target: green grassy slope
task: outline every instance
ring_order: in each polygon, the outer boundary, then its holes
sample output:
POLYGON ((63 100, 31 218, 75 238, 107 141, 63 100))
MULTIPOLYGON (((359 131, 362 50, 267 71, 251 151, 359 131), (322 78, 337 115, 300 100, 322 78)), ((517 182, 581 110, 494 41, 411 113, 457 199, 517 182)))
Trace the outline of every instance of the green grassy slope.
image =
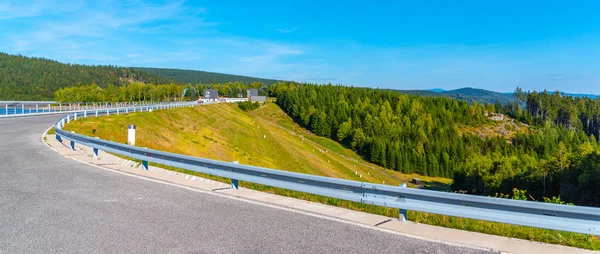
POLYGON ((246 113, 233 104, 221 104, 174 110, 158 111, 151 114, 134 114, 114 116, 107 118, 89 118, 78 121, 68 126, 68 130, 73 130, 91 136, 92 125, 97 127, 97 137, 118 142, 126 142, 127 125, 133 124, 137 125, 136 142, 138 146, 224 161, 237 161, 244 164, 324 176, 396 185, 408 181, 413 177, 418 177, 425 181, 425 186, 433 186, 444 189, 449 185, 450 179, 408 175, 379 167, 363 160, 353 152, 330 140, 312 135, 297 125, 275 104, 269 103, 256 110, 246 113))

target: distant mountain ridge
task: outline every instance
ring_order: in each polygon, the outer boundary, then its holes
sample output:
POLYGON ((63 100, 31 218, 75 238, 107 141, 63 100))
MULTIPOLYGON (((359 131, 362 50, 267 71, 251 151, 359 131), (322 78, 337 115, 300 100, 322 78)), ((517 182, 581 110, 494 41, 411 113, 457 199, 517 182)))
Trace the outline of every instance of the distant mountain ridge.
POLYGON ((453 98, 462 100, 466 101, 470 103, 476 102, 481 103, 494 103, 498 101, 503 104, 505 104, 512 101, 514 97, 513 97, 512 93, 508 94, 504 93, 495 92, 487 90, 467 87, 448 91, 442 89, 422 90, 393 90, 400 93, 413 94, 411 95, 430 96, 435 97, 439 96, 453 98))
POLYGON ((429 91, 438 92, 445 92, 446 90, 445 89, 437 88, 432 88, 434 89, 429 89, 429 91))
MULTIPOLYGON (((401 93, 424 96, 441 96, 464 100, 470 103, 476 102, 481 103, 494 103, 497 101, 504 104, 514 101, 514 93, 504 93, 469 87, 462 88, 451 90, 446 90, 438 88, 427 90, 392 90, 401 93)), ((580 94, 562 93, 563 95, 577 97, 583 97, 595 99, 600 97, 600 96, 591 94, 580 94)), ((555 92, 548 92, 552 94, 555 92)))
MULTIPOLYGON (((567 93, 559 92, 563 95, 575 97, 579 97, 595 99, 600 97, 600 95, 588 94, 577 94, 567 93)), ((556 92, 551 92, 549 91, 550 94, 554 94, 556 92)))

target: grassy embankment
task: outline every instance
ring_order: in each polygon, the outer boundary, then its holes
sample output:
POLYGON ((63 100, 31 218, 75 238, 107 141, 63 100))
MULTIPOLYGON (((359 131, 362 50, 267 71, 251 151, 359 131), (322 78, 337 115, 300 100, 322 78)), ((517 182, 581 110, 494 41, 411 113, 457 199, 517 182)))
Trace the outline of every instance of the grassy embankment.
MULTIPOLYGON (((222 104, 190 108, 185 108, 107 117, 82 119, 67 125, 65 129, 86 135, 91 135, 92 126, 97 126, 97 136, 103 139, 124 143, 127 138, 127 124, 137 124, 136 145, 154 149, 224 161, 238 161, 243 164, 279 169, 303 173, 393 185, 408 181, 414 177, 424 180, 424 187, 447 190, 450 179, 408 175, 379 167, 363 160, 354 152, 343 147, 334 141, 313 135, 295 123, 276 104, 268 103, 260 108, 247 113, 241 110, 235 105, 226 105, 222 104)), ((598 250, 600 246, 600 239, 592 236, 481 221, 409 211, 408 219, 415 222, 524 239, 598 250)), ((240 182, 241 186, 286 196, 392 217, 398 217, 398 210, 368 205, 249 183, 240 182)), ((193 174, 212 179, 226 182, 229 180, 180 169, 168 168, 176 171, 193 174)))

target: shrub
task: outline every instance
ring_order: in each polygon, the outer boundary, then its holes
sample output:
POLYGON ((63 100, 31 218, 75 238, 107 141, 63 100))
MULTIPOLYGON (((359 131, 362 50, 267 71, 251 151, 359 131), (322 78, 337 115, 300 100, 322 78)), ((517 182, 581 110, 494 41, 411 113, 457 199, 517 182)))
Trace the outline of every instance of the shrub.
POLYGON ((249 111, 257 109, 261 106, 260 105, 258 102, 253 103, 251 102, 240 102, 239 104, 238 102, 238 107, 244 111, 249 111))

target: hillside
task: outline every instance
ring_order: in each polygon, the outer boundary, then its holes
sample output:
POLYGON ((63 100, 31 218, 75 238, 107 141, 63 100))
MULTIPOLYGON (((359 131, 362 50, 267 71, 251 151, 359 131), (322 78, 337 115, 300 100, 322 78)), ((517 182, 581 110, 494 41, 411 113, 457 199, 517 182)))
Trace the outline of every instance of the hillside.
POLYGON ((125 143, 128 123, 137 125, 137 146, 224 161, 239 161, 239 163, 317 175, 395 185, 409 181, 415 176, 425 181, 425 187, 447 189, 450 180, 446 178, 422 177, 415 174, 405 174, 380 167, 362 160, 358 155, 331 140, 313 135, 293 122, 277 105, 269 103, 256 110, 246 113, 233 104, 220 104, 148 113, 143 113, 97 118, 84 119, 68 125, 66 129, 91 136, 91 126, 97 126, 97 134, 100 138, 125 143))
POLYGON ((158 68, 146 68, 136 67, 131 69, 133 69, 150 73, 180 84, 196 84, 200 83, 207 84, 235 82, 249 83, 258 82, 269 85, 280 81, 278 80, 266 79, 244 76, 201 71, 193 70, 170 69, 158 68))
POLYGON ((474 194, 489 195, 512 193, 516 189, 525 191, 528 199, 547 202, 570 202, 576 205, 600 206, 600 180, 597 176, 600 171, 600 146, 598 142, 600 130, 600 100, 555 94, 533 92, 521 97, 520 101, 527 101, 527 108, 509 107, 505 115, 495 111, 493 107, 442 97, 412 96, 384 90, 334 86, 276 84, 270 87, 277 98, 276 103, 296 121, 319 136, 328 137, 355 151, 373 164, 407 173, 417 173, 423 175, 453 177, 452 190, 474 194), (505 118, 506 114, 515 118, 505 118), (567 171, 570 178, 564 177, 567 171))
POLYGON ((42 58, 33 58, 16 55, 11 55, 0 52, 0 100, 53 100, 55 91, 61 88, 66 87, 74 86, 78 84, 90 84, 95 83, 101 87, 107 87, 109 84, 120 85, 126 84, 132 81, 137 81, 151 83, 166 83, 166 80, 159 76, 138 70, 113 66, 91 66, 72 64, 66 64, 55 61, 42 58))
POLYGON ((12 55, 0 52, 0 100, 54 100, 54 92, 62 88, 76 86, 80 84, 87 85, 95 84, 100 87, 106 88, 110 85, 121 86, 135 81, 144 83, 161 84, 173 83, 182 84, 190 84, 206 83, 204 84, 235 82, 249 83, 258 82, 268 85, 279 81, 273 80, 209 72, 186 70, 149 68, 135 68, 111 66, 68 64, 43 58, 28 57, 17 55, 12 55))

